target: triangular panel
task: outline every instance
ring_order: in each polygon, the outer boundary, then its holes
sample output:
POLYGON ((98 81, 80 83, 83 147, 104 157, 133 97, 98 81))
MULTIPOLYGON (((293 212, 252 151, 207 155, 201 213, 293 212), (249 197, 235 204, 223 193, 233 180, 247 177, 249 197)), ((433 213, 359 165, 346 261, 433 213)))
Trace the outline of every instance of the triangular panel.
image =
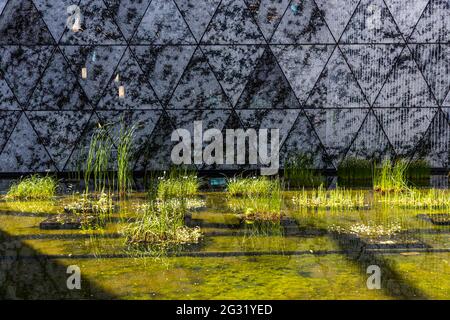
POLYGON ((334 40, 318 8, 313 0, 307 0, 296 3, 291 3, 290 8, 286 11, 275 32, 271 41, 271 43, 278 44, 289 44, 312 43, 316 44, 321 43, 334 43, 334 40))
POLYGON ((243 0, 222 0, 202 39, 202 43, 207 44, 264 44, 264 38, 254 20, 250 11, 243 0))
POLYGON ((431 0, 425 9, 422 16, 413 32, 411 36, 411 41, 420 43, 427 42, 450 42, 450 1, 446 0, 431 0))
POLYGON ((121 110, 126 109, 130 110, 145 109, 160 109, 161 106, 156 95, 147 80, 146 76, 134 58, 130 50, 128 48, 111 78, 103 96, 100 101, 97 107, 97 110, 121 110))
POLYGON ((15 97, 4 78, 2 72, 0 72, 0 111, 7 110, 21 110, 20 106, 15 97))
POLYGON ((319 0, 315 0, 319 8, 335 39, 338 40, 341 36, 344 29, 346 27, 360 0, 347 0, 343 6, 340 1, 319 0))
POLYGON ((0 153, 3 148, 8 140, 21 114, 21 111, 6 111, 0 110, 0 153))
POLYGON ((298 45, 292 46, 278 45, 272 45, 271 47, 278 61, 281 68, 300 102, 303 103, 307 98, 309 94, 320 75, 334 49, 335 45, 298 45))
POLYGON ((58 42, 66 28, 67 24, 68 18, 73 11, 72 11, 70 6, 78 3, 78 1, 68 0, 33 0, 33 1, 40 13, 45 23, 48 27, 55 40, 58 42))
POLYGON ((215 73, 217 78, 221 84, 233 105, 235 105, 245 86, 251 73, 252 73, 257 64, 258 59, 262 56, 265 48, 261 46, 221 46, 202 46, 202 49, 206 56, 215 73))
POLYGON ((352 70, 371 105, 379 92, 394 64, 402 50, 404 46, 393 44, 389 44, 387 45, 345 45, 340 46, 352 70))
POLYGON ((397 24, 406 40, 411 34, 426 6, 429 0, 416 0, 405 3, 405 1, 391 0, 385 0, 385 1, 397 24))
POLYGON ((198 47, 178 84, 168 107, 169 109, 217 109, 230 108, 230 104, 219 83, 208 64, 208 61, 202 52, 198 47))

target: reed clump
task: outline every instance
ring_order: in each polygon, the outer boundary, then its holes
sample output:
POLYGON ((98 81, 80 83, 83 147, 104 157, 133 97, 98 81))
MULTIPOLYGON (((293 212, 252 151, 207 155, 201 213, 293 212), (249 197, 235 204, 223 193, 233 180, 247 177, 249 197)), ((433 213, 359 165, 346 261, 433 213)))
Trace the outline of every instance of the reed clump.
POLYGON ((134 154, 133 144, 133 140, 136 129, 135 125, 129 126, 128 128, 122 120, 120 129, 119 136, 117 140, 117 184, 118 192, 120 196, 124 196, 127 194, 132 192, 133 180, 132 170, 130 165, 134 154))
POLYGON ((232 178, 227 181, 227 190, 228 196, 233 197, 271 197, 281 192, 281 184, 279 179, 271 179, 264 177, 240 178, 236 177, 232 178))
POLYGON ((355 191, 337 187, 331 190, 326 190, 321 184, 317 189, 300 191, 295 194, 292 199, 294 205, 299 209, 304 208, 323 209, 346 210, 360 209, 368 207, 365 201, 365 195, 363 191, 355 191))
POLYGON ((38 175, 33 175, 28 177, 20 179, 19 181, 13 183, 10 187, 5 197, 6 199, 17 200, 47 200, 52 198, 55 196, 58 184, 55 178, 48 176, 43 177, 38 175))
POLYGON ((383 194, 379 200, 383 205, 391 207, 398 207, 408 209, 450 209, 450 193, 446 190, 434 189, 420 190, 412 188, 405 192, 398 192, 383 194))
POLYGON ((381 167, 375 166, 374 169, 373 188, 375 191, 384 193, 389 192, 399 192, 404 191, 409 189, 407 181, 407 174, 408 164, 406 160, 401 159, 394 162, 394 163, 387 159, 383 161, 381 167))
POLYGON ((127 244, 139 247, 158 253, 162 253, 170 251, 180 246, 194 244, 198 243, 203 236, 199 227, 192 228, 185 226, 184 220, 186 213, 186 206, 183 200, 177 199, 173 199, 170 201, 151 201, 146 205, 141 207, 139 211, 140 216, 136 221, 129 224, 122 230, 122 234, 125 236, 127 244))
POLYGON ((173 198, 184 198, 193 197, 198 194, 200 186, 200 182, 197 175, 194 171, 190 171, 186 169, 180 169, 174 168, 169 171, 169 173, 163 176, 158 178, 156 188, 156 195, 157 199, 163 200, 173 198))

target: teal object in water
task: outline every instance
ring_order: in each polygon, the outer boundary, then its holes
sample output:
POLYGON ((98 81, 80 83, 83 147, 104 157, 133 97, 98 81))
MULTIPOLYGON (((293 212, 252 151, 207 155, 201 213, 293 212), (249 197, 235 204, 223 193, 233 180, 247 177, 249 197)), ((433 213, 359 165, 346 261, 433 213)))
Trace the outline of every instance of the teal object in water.
POLYGON ((210 186, 217 187, 227 186, 226 185, 226 179, 224 178, 211 178, 210 181, 210 186))

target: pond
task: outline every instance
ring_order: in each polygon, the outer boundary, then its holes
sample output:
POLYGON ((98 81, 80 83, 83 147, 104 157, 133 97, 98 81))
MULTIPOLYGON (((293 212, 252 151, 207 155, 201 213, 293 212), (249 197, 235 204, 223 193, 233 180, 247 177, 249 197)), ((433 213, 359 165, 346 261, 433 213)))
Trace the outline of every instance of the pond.
MULTIPOLYGON (((137 216, 136 207, 146 202, 145 194, 135 193, 126 200, 117 203, 118 209, 101 230, 42 230, 38 225, 47 218, 58 213, 73 200, 73 196, 59 197, 52 201, 0 201, 0 297, 27 299, 45 298, 54 299, 96 298, 109 299, 450 299, 450 225, 446 210, 431 210, 403 209, 380 206, 350 210, 298 210, 292 204, 293 192, 283 192, 282 220, 263 224, 243 222, 233 201, 222 192, 207 192, 199 194, 204 206, 193 211, 187 224, 200 227, 203 237, 199 244, 184 247, 180 250, 157 256, 130 250, 120 230, 137 216), (81 269, 81 290, 69 290, 66 283, 68 276, 67 267, 75 265, 81 269), (370 266, 376 266, 381 272, 379 289, 368 286, 370 266)), ((371 191, 363 191, 366 197, 373 196, 371 191)))

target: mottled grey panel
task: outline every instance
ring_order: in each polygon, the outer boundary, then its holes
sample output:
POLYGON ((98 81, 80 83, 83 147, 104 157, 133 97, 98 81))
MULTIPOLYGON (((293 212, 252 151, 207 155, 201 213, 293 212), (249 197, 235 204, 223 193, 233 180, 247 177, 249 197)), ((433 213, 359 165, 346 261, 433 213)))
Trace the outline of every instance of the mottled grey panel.
POLYGON ((341 38, 341 42, 346 43, 402 43, 403 41, 401 33, 396 25, 394 20, 383 0, 361 0, 353 16, 344 31, 341 38))
POLYGON ((63 52, 71 64, 72 71, 78 76, 79 82, 94 106, 96 104, 102 96, 104 90, 113 75, 114 71, 125 51, 125 46, 60 46, 63 52), (87 68, 87 79, 82 79, 82 69, 87 68))
POLYGON ((392 158, 395 156, 395 152, 381 126, 373 111, 370 111, 363 123, 356 137, 347 153, 346 158, 354 157, 352 158, 376 160, 378 163, 387 158, 392 158))
POLYGON ((102 0, 81 0, 78 5, 80 8, 83 19, 82 22, 82 30, 75 32, 70 29, 66 28, 61 39, 61 43, 66 44, 88 45, 99 44, 109 44, 114 45, 125 44, 125 40, 119 28, 113 18, 113 14, 106 6, 102 0))
POLYGON ((163 114, 160 118, 148 142, 141 151, 140 157, 137 160, 135 166, 135 170, 143 171, 148 170, 168 170, 172 164, 171 157, 171 151, 176 142, 172 142, 170 138, 174 128, 169 118, 163 114))
POLYGON ((411 34, 429 1, 430 0, 385 0, 385 1, 397 24, 406 40, 411 34))
POLYGON ((29 97, 46 66, 54 50, 54 47, 48 46, 35 46, 31 47, 21 46, 0 46, 0 67, 4 74, 6 80, 21 104, 24 104, 28 101, 29 97))
POLYGON ((373 103, 387 77, 392 69, 394 64, 402 50, 404 46, 393 44, 388 44, 386 45, 341 45, 340 47, 346 58, 353 72, 364 92, 371 105, 373 103))
POLYGON ((198 47, 178 84, 178 85, 168 106, 169 109, 217 109, 230 108, 231 106, 218 81, 212 71, 205 56, 203 54, 200 48, 198 47))
POLYGON ((40 141, 46 148, 59 170, 63 169, 78 140, 82 133, 84 128, 92 113, 93 112, 79 111, 34 111, 26 113, 36 131, 40 139, 40 141))
POLYGON ((100 121, 109 128, 110 134, 116 146, 117 146, 120 138, 121 130, 130 129, 134 124, 135 128, 135 131, 132 144, 133 152, 140 152, 148 142, 157 123, 162 113, 160 110, 128 110, 124 111, 97 111, 100 121))
POLYGON ((0 110, 0 153, 3 148, 8 140, 21 114, 21 111, 6 111, 0 110))
POLYGON ((159 45, 166 44, 195 44, 195 40, 181 14, 178 10, 173 0, 153 0, 147 10, 132 40, 132 43, 159 45))
POLYGON ((7 83, 1 71, 0 73, 0 111, 7 110, 19 110, 21 109, 19 104, 14 96, 13 92, 12 92, 7 83))
POLYGON ((284 142, 280 152, 280 161, 283 165, 291 157, 299 155, 309 155, 313 161, 314 168, 333 168, 333 164, 329 161, 329 157, 327 154, 304 112, 300 111, 297 118, 284 142))
POLYGON ((146 77, 129 49, 127 49, 110 80, 102 97, 96 109, 99 110, 121 110, 126 109, 130 110, 143 109, 161 109, 161 106, 156 95, 146 77), (119 88, 124 87, 124 97, 119 96, 119 88))
POLYGON ((132 49, 152 86, 157 96, 161 99, 165 101, 169 99, 191 58, 195 50, 195 46, 132 46, 132 49))
POLYGON ((69 16, 67 9, 70 5, 76 4, 80 1, 66 0, 33 0, 33 1, 40 13, 45 23, 48 27, 55 40, 58 42, 66 28, 67 20, 69 16))
POLYGON ((112 13, 115 21, 120 28, 126 39, 130 39, 141 21, 151 0, 104 0, 106 4, 112 13))
POLYGON ((443 104, 445 106, 450 106, 450 89, 448 95, 447 93, 447 98, 445 100, 443 104))
POLYGON ((430 90, 414 60, 409 49, 405 48, 394 67, 394 68, 388 79, 384 85, 379 96, 374 104, 374 107, 389 107, 393 108, 398 107, 437 107, 436 102, 430 90))
POLYGON ((219 45, 217 46, 202 46, 202 49, 206 56, 215 73, 217 78, 222 85, 230 100, 235 106, 247 82, 250 75, 253 71, 257 64, 258 59, 261 57, 265 49, 263 46, 245 45, 219 45))
POLYGON ((336 168, 341 161, 347 150, 350 146, 365 118, 368 113, 369 109, 307 109, 305 111, 320 139, 326 149, 336 168))
POLYGON ((245 0, 249 9, 252 13, 257 23, 264 35, 267 40, 271 39, 272 36, 281 19, 287 8, 291 0, 245 0))
POLYGON ((260 44, 264 43, 264 38, 253 18, 252 14, 243 0, 222 0, 222 1, 207 29, 202 40, 202 43, 207 44, 260 44))
POLYGON ((397 154, 403 156, 410 156, 414 149, 425 133, 437 109, 425 108, 406 108, 384 109, 375 109, 375 113, 379 119, 385 132, 387 135, 397 154))
POLYGON ((446 0, 431 0, 425 9, 422 17, 419 21, 414 31, 411 36, 411 41, 416 42, 450 42, 450 1, 446 0))
POLYGON ((220 0, 174 0, 177 5, 184 18, 197 41, 200 41, 220 2, 220 0))
POLYGON ((420 147, 415 156, 418 158, 426 159, 431 167, 442 168, 448 167, 450 162, 450 126, 444 114, 439 111, 434 118, 428 130, 420 147))
POLYGON ((33 110, 75 110, 90 109, 91 107, 87 98, 81 87, 77 81, 76 77, 72 72, 64 57, 60 51, 56 49, 54 54, 43 76, 40 80, 35 89, 28 104, 24 109, 33 110))
POLYGON ((310 96, 305 104, 305 108, 350 108, 369 107, 369 106, 356 80, 344 58, 340 50, 336 48, 310 94, 310 96))
POLYGON ((22 114, 8 142, 0 155, 0 172, 15 172, 19 173, 32 172, 43 172, 48 170, 53 171, 57 170, 44 147, 40 143, 39 139, 25 115, 22 114))
POLYGON ((341 37, 342 33, 350 20, 360 0, 346 0, 344 5, 342 2, 333 0, 334 1, 326 0, 314 0, 320 9, 321 12, 335 39, 337 40, 341 37))
POLYGON ((290 8, 285 14, 275 32, 271 41, 273 44, 279 44, 322 43, 334 43, 334 40, 318 8, 313 0, 306 0, 298 3, 292 3, 290 8))
POLYGON ((254 71, 250 76, 246 86, 235 108, 240 109, 273 109, 300 108, 298 101, 289 83, 286 79, 283 73, 270 49, 267 48, 258 63, 254 71))
POLYGON ((31 0, 10 0, 5 6, 3 12, 0 17, 0 44, 22 44, 26 45, 49 44, 54 44, 54 40, 36 8, 31 0))
POLYGON ((271 47, 283 71, 291 85, 296 95, 302 104, 306 100, 310 91, 313 87, 325 66, 327 61, 332 53, 335 46, 333 45, 272 45, 271 47))
POLYGON ((411 45, 414 57, 423 73, 426 80, 438 101, 441 104, 450 90, 450 78, 449 74, 450 70, 450 44, 432 44, 422 45, 416 44, 418 45, 411 45))
POLYGON ((7 0, 0 0, 0 15, 1 15, 5 6, 7 2, 7 0))

